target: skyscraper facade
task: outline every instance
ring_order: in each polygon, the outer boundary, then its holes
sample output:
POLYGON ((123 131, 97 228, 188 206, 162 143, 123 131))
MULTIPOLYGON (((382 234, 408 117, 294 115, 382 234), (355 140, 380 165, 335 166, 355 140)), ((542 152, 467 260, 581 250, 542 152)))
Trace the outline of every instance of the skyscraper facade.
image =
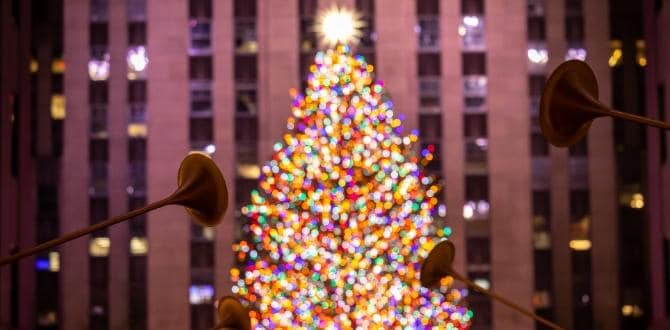
MULTIPOLYGON (((246 224, 239 211, 258 181, 259 166, 271 156, 273 144, 281 138, 290 109, 290 89, 301 89, 315 52, 323 46, 312 29, 316 15, 335 4, 358 10, 364 23, 363 36, 353 50, 366 56, 391 95, 395 108, 409 130, 418 129, 421 147, 434 147, 435 159, 426 170, 442 179, 445 187, 437 223, 451 225, 457 250, 456 268, 478 283, 569 328, 618 328, 620 311, 617 203, 612 123, 607 118, 594 123, 587 140, 568 150, 550 147, 540 135, 537 117, 541 90, 550 71, 566 59, 586 60, 594 69, 600 84, 600 100, 611 101, 609 59, 611 54, 608 1, 543 1, 425 0, 388 2, 384 0, 123 0, 64 0, 64 99, 66 103, 59 195, 59 231, 69 232, 167 196, 174 190, 179 162, 190 150, 210 153, 228 181, 231 206, 220 226, 205 229, 192 224, 185 212, 172 205, 59 247, 59 302, 49 307, 61 328, 206 329, 214 324, 212 305, 215 298, 230 293, 229 271, 235 260, 231 247, 246 224)), ((534 322, 472 291, 469 300, 476 329, 535 328, 534 322)))

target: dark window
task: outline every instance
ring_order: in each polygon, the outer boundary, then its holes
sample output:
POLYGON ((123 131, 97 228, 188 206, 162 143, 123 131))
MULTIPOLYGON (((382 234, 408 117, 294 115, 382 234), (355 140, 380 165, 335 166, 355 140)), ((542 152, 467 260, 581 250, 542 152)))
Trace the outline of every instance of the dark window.
POLYGON ((356 8, 359 13, 361 13, 362 16, 367 17, 373 17, 374 15, 375 9, 375 5, 374 7, 375 1, 373 0, 356 0, 356 8))
POLYGON ((438 76, 441 74, 440 59, 439 54, 418 54, 418 72, 419 76, 438 76))
POLYGON ((419 117, 420 125, 419 123, 421 138, 440 139, 442 135, 442 129, 441 116, 438 112, 438 114, 421 114, 419 117))
POLYGON ((570 190, 570 212, 572 220, 577 220, 589 214, 590 213, 589 190, 570 190))
POLYGON ((52 79, 51 83, 52 83, 51 89, 53 94, 62 94, 64 93, 63 84, 63 74, 52 74, 52 79))
POLYGON ((90 23, 90 46, 106 46, 108 43, 108 23, 90 23))
POLYGON ((542 134, 537 132, 531 134, 531 156, 549 156, 549 147, 548 143, 542 134))
POLYGON ((106 21, 108 16, 108 0, 90 0, 90 17, 91 21, 97 22, 106 21))
MULTIPOLYGON (((191 18, 208 18, 212 17, 212 0, 189 0, 189 14, 191 18)), ((251 2, 256 2, 254 1, 248 1, 251 2)))
POLYGON ((89 86, 89 102, 92 104, 102 104, 108 102, 108 85, 106 81, 90 81, 89 86))
POLYGON ((235 186, 236 200, 237 206, 244 206, 250 203, 250 195, 252 190, 257 188, 258 183, 257 180, 251 179, 239 178, 239 177, 235 179, 235 186))
POLYGON ((566 17, 565 27, 566 39, 568 42, 568 46, 578 43, 584 40, 583 21, 583 17, 566 17))
POLYGON ((140 80, 133 81, 129 81, 128 86, 128 101, 131 103, 145 103, 147 99, 146 85, 146 81, 140 80))
POLYGON ((146 22, 133 22, 129 23, 128 30, 128 45, 142 45, 146 44, 146 22))
POLYGON ((300 16, 305 17, 312 17, 315 15, 317 8, 317 0, 299 0, 299 10, 300 16))
POLYGON ((476 138, 483 137, 487 137, 487 121, 486 114, 466 114, 464 117, 464 133, 465 137, 476 138))
POLYGON ((213 246, 213 242, 199 242, 191 241, 191 268, 210 268, 214 265, 213 246))
POLYGON ((545 24, 545 18, 540 16, 541 17, 528 17, 528 40, 535 41, 542 41, 546 39, 545 24))
POLYGON ((463 15, 483 15, 484 13, 484 0, 461 0, 461 10, 463 15))
POLYGON ((238 141, 256 141, 258 137, 257 130, 257 123, 256 118, 238 117, 240 118, 236 118, 235 131, 235 139, 238 141))
POLYGON ((200 305, 191 305, 191 329, 211 329, 214 321, 214 313, 212 313, 213 307, 211 304, 204 304, 200 305))
POLYGON ((213 137, 212 126, 212 118, 191 118, 190 123, 190 142, 208 142, 212 141, 213 137))
POLYGON ((91 198, 89 202, 90 202, 89 209, 90 207, 90 224, 94 224, 106 219, 109 215, 108 204, 108 199, 103 197, 101 198, 91 198))
POLYGON ((212 80, 212 58, 209 56, 200 56, 198 57, 190 57, 190 79, 212 80))
POLYGON ((129 288, 129 329, 134 330, 146 330, 147 295, 146 292, 146 257, 142 256, 131 256, 129 262, 129 279, 130 283, 129 288))
POLYGON ((12 110, 12 116, 10 124, 11 126, 11 172, 14 177, 17 177, 19 174, 19 139, 20 135, 19 132, 21 128, 20 125, 20 104, 19 96, 16 92, 9 94, 9 105, 12 110))
POLYGON ((485 175, 467 175, 465 179, 465 192, 467 201, 476 201, 483 200, 488 201, 489 197, 488 188, 488 177, 485 175))
POLYGON ((588 150, 588 148, 587 137, 583 138, 573 145, 569 147, 569 155, 574 157, 575 156, 587 156, 588 150))
POLYGON ((89 145, 89 160, 91 163, 100 162, 108 162, 108 139, 91 139, 89 145))
POLYGON ((477 53, 463 53, 462 57, 463 63, 463 75, 486 75, 486 70, 485 53, 477 53))
POLYGON ((472 108, 476 108, 483 107, 485 104, 485 98, 483 97, 467 97, 464 99, 465 107, 472 108))
POLYGON ((417 0, 417 14, 420 15, 435 15, 439 14, 439 1, 437 0, 417 0))
POLYGON ((467 254, 467 262, 470 264, 488 264, 490 261, 490 239, 486 237, 469 237, 466 242, 467 246, 466 248, 467 254))
MULTIPOLYGON (((550 195, 549 191, 543 190, 533 191, 532 197, 533 209, 533 216, 541 216, 545 218, 545 219, 549 219, 550 215, 550 195)), ((547 221, 547 225, 549 224, 547 221)))
POLYGON ((109 263, 107 258, 90 258, 90 322, 91 329, 108 329, 108 270, 109 263))
POLYGON ((128 162, 142 162, 146 160, 146 139, 142 138, 132 138, 128 140, 128 162))
POLYGON ((546 79, 545 76, 541 75, 533 75, 529 76, 529 90, 530 96, 541 96, 542 93, 544 88, 546 79))
POLYGON ((257 76, 256 56, 250 56, 244 55, 246 56, 235 56, 235 79, 237 82, 248 83, 252 83, 256 82, 257 76))
POLYGON ((252 0, 234 0, 234 16, 238 18, 244 18, 242 17, 252 18, 256 16, 256 1, 252 0))
POLYGON ((128 21, 142 21, 146 20, 146 0, 128 0, 128 21))

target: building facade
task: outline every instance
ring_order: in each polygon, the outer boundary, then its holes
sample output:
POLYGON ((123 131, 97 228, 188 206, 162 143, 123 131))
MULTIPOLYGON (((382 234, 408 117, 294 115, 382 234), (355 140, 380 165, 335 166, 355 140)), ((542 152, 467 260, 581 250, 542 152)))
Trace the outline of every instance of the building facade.
MULTIPOLYGON (((319 11, 335 4, 357 9, 366 23, 363 37, 355 49, 373 63, 378 77, 384 81, 406 128, 419 130, 421 147, 435 147, 435 159, 427 170, 445 180, 444 212, 437 221, 452 226, 457 269, 482 285, 571 329, 618 329, 620 322, 619 239, 612 122, 605 118, 594 123, 587 140, 568 150, 548 146, 537 127, 539 97, 549 72, 566 59, 586 60, 595 70, 600 84, 600 99, 610 104, 610 41, 608 1, 548 1, 422 0, 388 3, 384 0, 289 0, 285 1, 211 0, 63 0, 64 98, 66 102, 59 188, 58 231, 69 232, 168 196, 175 188, 176 171, 183 156, 194 150, 210 153, 226 177, 232 204, 223 222, 212 230, 195 226, 180 208, 172 205, 59 247, 58 300, 38 312, 52 316, 63 329, 207 329, 213 325, 212 301, 230 292, 229 270, 235 261, 231 247, 245 225, 239 209, 249 201, 249 191, 255 187, 260 165, 272 155, 272 145, 282 137, 290 108, 289 89, 302 86, 313 56, 320 46, 311 25, 319 11)), ((474 292, 469 297, 476 329, 536 328, 532 321, 474 292)))

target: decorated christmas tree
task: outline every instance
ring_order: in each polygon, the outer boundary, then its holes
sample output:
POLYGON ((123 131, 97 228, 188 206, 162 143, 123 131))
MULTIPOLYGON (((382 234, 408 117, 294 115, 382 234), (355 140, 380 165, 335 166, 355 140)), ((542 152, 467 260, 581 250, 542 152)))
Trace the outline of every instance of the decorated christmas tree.
POLYGON ((250 309, 252 325, 263 328, 420 328, 436 326, 455 329, 469 328, 472 312, 462 306, 464 292, 451 287, 452 278, 443 278, 440 289, 432 291, 421 287, 419 280, 420 263, 437 242, 449 236, 450 228, 434 228, 433 217, 437 209, 439 186, 434 178, 424 175, 422 168, 432 157, 430 150, 423 150, 419 156, 412 150, 418 136, 414 133, 403 135, 401 120, 394 116, 392 102, 386 95, 383 83, 373 77, 373 67, 360 56, 352 56, 350 47, 340 44, 331 49, 317 54, 311 67, 305 95, 293 92, 292 116, 288 120, 288 133, 274 146, 274 157, 263 166, 258 189, 251 192, 251 204, 241 210, 248 220, 246 239, 233 246, 241 267, 232 269, 233 290, 250 309))

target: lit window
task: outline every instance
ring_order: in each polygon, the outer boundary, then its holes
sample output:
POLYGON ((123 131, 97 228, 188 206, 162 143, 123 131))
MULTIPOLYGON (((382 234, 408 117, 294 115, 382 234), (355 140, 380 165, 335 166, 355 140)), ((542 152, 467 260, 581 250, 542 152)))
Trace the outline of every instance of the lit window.
POLYGON ((258 45, 256 33, 256 27, 255 22, 251 21, 238 21, 235 26, 235 41, 236 51, 240 53, 258 53, 258 45))
POLYGON ((545 290, 541 291, 535 291, 533 294, 532 299, 532 303, 533 307, 537 309, 546 308, 551 306, 550 295, 549 297, 549 292, 545 290))
POLYGON ((490 282, 488 279, 482 278, 476 278, 472 280, 474 281, 473 282, 480 287, 486 290, 490 290, 490 282))
POLYGON ((258 179, 260 176, 260 171, 261 173, 259 166, 255 164, 238 164, 237 169, 238 176, 247 179, 258 179))
POLYGON ((591 241, 587 239, 574 239, 569 242, 569 247, 574 250, 579 251, 585 251, 590 250, 591 246, 591 241))
POLYGON ((42 311, 38 313, 37 318, 37 325, 41 327, 48 327, 55 326, 57 323, 57 316, 56 311, 52 310, 48 310, 46 311, 42 311))
POLYGON ((48 266, 49 271, 54 272, 59 272, 60 268, 60 257, 59 252, 51 251, 53 252, 49 252, 48 258, 49 264, 49 268, 48 266))
POLYGON ((644 201, 644 196, 640 193, 634 193, 631 197, 629 204, 630 207, 635 209, 639 209, 643 208, 645 204, 644 201))
POLYGON ((52 119, 57 120, 61 120, 65 118, 66 112, 65 102, 65 98, 63 95, 55 94, 51 96, 51 115, 52 119))
POLYGON ((63 74, 65 69, 65 64, 63 59, 55 59, 52 61, 51 70, 53 74, 63 74))
POLYGON ((129 123, 127 127, 127 132, 129 137, 135 138, 140 137, 146 137, 147 135, 147 128, 146 124, 142 123, 129 123))
POLYGON ((640 67, 645 67, 647 63, 646 54, 646 46, 644 40, 637 40, 635 44, 636 46, 636 61, 640 67))
POLYGON ((487 77, 483 75, 468 75, 463 77, 464 87, 464 94, 466 97, 470 97, 485 96, 487 92, 487 77))
POLYGON ((579 60, 583 61, 586 60, 587 55, 587 51, 583 48, 569 48, 566 53, 565 58, 565 60, 579 60))
POLYGON ((469 50, 482 50, 484 47, 484 25, 483 18, 479 16, 472 15, 462 16, 462 21, 458 28, 458 34, 462 37, 463 41, 463 48, 469 50))
POLYGON ((210 156, 214 154, 216 150, 216 146, 213 144, 207 144, 203 149, 204 152, 210 155, 210 156))
POLYGON ((35 73, 37 72, 39 68, 39 64, 37 60, 33 58, 31 58, 29 66, 30 70, 31 73, 35 73))
POLYGON ((608 65, 611 67, 615 67, 621 65, 623 61, 622 45, 622 41, 620 40, 612 40, 610 43, 611 48, 611 52, 610 56, 608 60, 608 65))
POLYGON ((136 46, 130 48, 128 52, 126 60, 127 60, 128 69, 127 78, 131 80, 141 79, 145 77, 146 73, 146 68, 149 62, 148 56, 146 50, 144 46, 136 46))
POLYGON ((214 289, 212 285, 191 285, 189 289, 189 302, 193 305, 197 305, 208 304, 212 302, 212 298, 214 294, 214 289))
POLYGON ((143 256, 147 254, 148 252, 148 241, 146 238, 142 237, 132 237, 130 241, 130 251, 131 255, 138 256, 143 256))
POLYGON ((533 234, 534 249, 538 250, 546 250, 550 248, 551 244, 551 238, 548 232, 544 231, 540 231, 542 232, 537 232, 533 234))
POLYGON ((536 45, 537 46, 530 47, 527 52, 528 59, 531 65, 543 65, 547 64, 548 60, 548 52, 546 48, 544 46, 536 45))
POLYGON ((642 308, 637 305, 633 305, 627 304, 622 306, 621 311, 623 316, 630 317, 640 317, 644 314, 642 308))
POLYGON ((109 237, 97 237, 90 240, 89 246, 89 252, 90 256, 95 257, 104 257, 108 256, 111 244, 109 237))
POLYGON ((418 18, 418 24, 415 29, 417 33, 418 37, 418 42, 419 48, 434 48, 439 46, 439 22, 437 18, 429 17, 418 18))
POLYGON ((108 79, 110 71, 109 54, 105 54, 102 59, 93 59, 88 62, 88 71, 90 79, 94 81, 104 81, 108 79))
POLYGON ((202 227, 202 237, 209 241, 213 241, 214 240, 215 232, 213 227, 202 227))

